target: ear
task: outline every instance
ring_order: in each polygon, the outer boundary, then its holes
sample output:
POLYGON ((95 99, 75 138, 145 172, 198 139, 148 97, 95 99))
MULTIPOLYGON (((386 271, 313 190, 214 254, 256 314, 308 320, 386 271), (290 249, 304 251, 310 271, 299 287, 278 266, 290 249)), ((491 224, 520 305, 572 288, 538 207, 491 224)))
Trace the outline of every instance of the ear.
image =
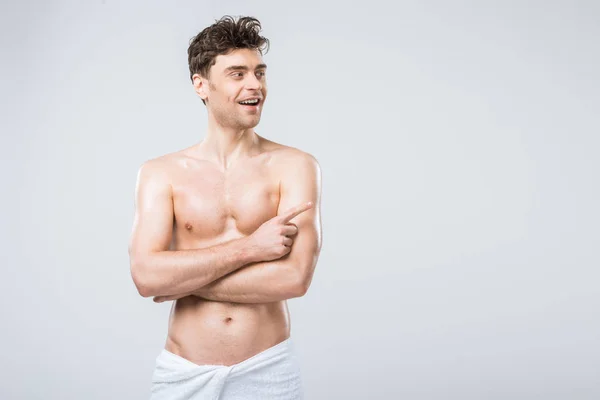
POLYGON ((192 77, 194 89, 197 94, 202 100, 206 100, 207 98, 206 87, 208 83, 205 78, 201 77, 200 75, 196 73, 192 77))

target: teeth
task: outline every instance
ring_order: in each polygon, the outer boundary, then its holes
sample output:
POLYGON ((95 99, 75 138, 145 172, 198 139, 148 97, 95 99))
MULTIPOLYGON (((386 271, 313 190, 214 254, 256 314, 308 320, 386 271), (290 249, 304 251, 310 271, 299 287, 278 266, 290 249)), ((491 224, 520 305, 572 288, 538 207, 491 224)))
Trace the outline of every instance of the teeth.
POLYGON ((250 100, 239 102, 242 104, 256 104, 258 103, 258 99, 252 99, 254 100, 250 100))

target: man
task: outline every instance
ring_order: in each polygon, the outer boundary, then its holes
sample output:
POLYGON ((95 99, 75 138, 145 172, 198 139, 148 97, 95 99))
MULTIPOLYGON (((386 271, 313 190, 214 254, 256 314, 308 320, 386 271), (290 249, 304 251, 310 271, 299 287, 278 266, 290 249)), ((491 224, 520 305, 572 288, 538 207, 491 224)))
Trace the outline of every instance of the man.
POLYGON ((313 156, 298 149, 273 142, 255 132, 267 95, 266 68, 261 55, 269 40, 259 35, 261 23, 251 16, 235 19, 226 15, 193 38, 188 49, 188 61, 194 89, 205 105, 208 113, 208 126, 205 138, 191 147, 147 161, 139 169, 136 187, 136 209, 129 249, 132 277, 140 294, 157 302, 175 300, 171 310, 166 346, 157 358, 152 381, 152 399, 300 399, 303 395, 300 372, 290 335, 291 325, 286 299, 303 296, 309 288, 321 248, 322 237, 320 212, 321 176, 319 164, 313 156))

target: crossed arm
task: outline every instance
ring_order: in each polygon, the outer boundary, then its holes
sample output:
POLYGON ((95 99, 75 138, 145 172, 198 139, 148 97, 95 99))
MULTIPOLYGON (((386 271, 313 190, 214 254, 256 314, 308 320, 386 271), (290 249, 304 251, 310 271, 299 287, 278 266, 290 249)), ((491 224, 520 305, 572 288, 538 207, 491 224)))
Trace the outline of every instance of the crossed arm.
POLYGON ((174 294, 154 293, 154 302, 160 302, 172 300, 192 295, 215 301, 246 303, 264 303, 278 301, 304 295, 310 285, 321 247, 322 240, 320 211, 321 177, 319 165, 313 157, 304 152, 288 158, 281 181, 281 189, 278 216, 293 207, 308 201, 313 202, 313 207, 295 217, 290 222, 299 227, 290 252, 283 257, 272 261, 254 261, 233 267, 231 271, 221 269, 221 274, 206 278, 202 281, 196 279, 195 283, 187 285, 188 290, 181 290, 185 283, 181 283, 177 292, 170 290, 174 294))
POLYGON ((214 301, 245 303, 263 303, 274 302, 304 295, 307 289, 306 282, 301 276, 299 264, 291 265, 287 256, 282 259, 264 262, 252 263, 212 282, 203 287, 189 293, 170 296, 154 296, 154 302, 161 302, 173 300, 192 295, 214 301))

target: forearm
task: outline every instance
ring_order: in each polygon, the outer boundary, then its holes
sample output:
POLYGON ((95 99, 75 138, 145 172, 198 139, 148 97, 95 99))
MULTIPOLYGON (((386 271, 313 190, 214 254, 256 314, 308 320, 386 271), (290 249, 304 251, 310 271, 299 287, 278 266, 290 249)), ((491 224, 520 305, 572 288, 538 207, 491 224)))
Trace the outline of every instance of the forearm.
POLYGON ((210 300, 243 303, 264 303, 280 301, 300 296, 298 274, 290 264, 283 259, 273 261, 254 263, 220 278, 196 291, 194 295, 210 300))
POLYGON ((142 296, 167 296, 186 295, 256 260, 252 250, 244 238, 233 240, 203 249, 197 249, 155 252, 147 255, 135 257, 132 261, 132 271, 136 285, 142 296))
POLYGON ((299 280, 296 271, 282 259, 272 261, 253 263, 220 278, 209 284, 194 291, 174 296, 162 296, 154 298, 154 302, 160 302, 174 300, 191 295, 214 301, 244 303, 264 303, 280 301, 300 296, 301 292, 298 284, 299 280))

